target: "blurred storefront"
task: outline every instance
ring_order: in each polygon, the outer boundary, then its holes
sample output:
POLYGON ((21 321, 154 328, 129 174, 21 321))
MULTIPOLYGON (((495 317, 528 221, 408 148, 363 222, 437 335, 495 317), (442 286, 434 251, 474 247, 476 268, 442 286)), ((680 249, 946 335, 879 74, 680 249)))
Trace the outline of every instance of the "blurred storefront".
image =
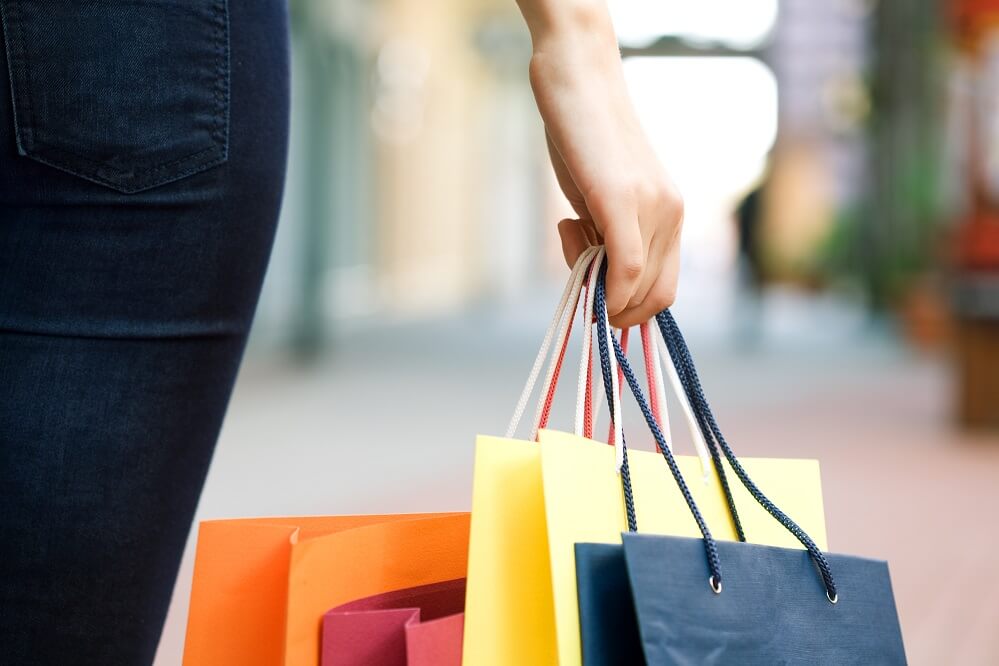
POLYGON ((951 5, 953 33, 958 49, 951 71, 953 95, 952 114, 956 121, 952 141, 960 176, 957 183, 960 194, 955 214, 959 225, 956 237, 953 298, 958 325, 957 354, 959 415, 963 423, 970 426, 999 426, 999 0, 957 0, 951 5))
POLYGON ((538 264, 542 162, 535 150, 542 137, 525 75, 530 42, 514 4, 500 0, 388 0, 377 3, 349 0, 322 2, 292 2, 294 41, 293 139, 285 209, 268 283, 261 303, 258 345, 289 345, 307 354, 323 348, 337 329, 369 320, 431 315, 459 307, 484 296, 522 290, 538 264))
MULTIPOLYGON (((687 200, 679 309, 720 329, 731 328, 741 300, 739 253, 752 244, 761 283, 812 293, 835 293, 878 317, 901 322, 902 335, 922 346, 941 347, 973 309, 993 306, 999 263, 997 120, 999 53, 995 0, 918 0, 813 2, 809 0, 705 0, 701 2, 611 0, 627 77, 643 126, 687 200), (759 207, 749 244, 735 213, 745 195, 758 190, 759 207)), ((526 74, 531 45, 514 3, 507 0, 294 0, 293 138, 285 210, 261 309, 255 344, 310 355, 327 347, 340 332, 395 321, 441 316, 474 306, 514 304, 558 280, 561 260, 554 223, 570 213, 552 178, 526 74)), ((988 363, 960 347, 962 385, 971 387, 988 363)), ((979 324, 968 339, 983 339, 979 324)), ((999 396, 990 383, 984 394, 999 396)))

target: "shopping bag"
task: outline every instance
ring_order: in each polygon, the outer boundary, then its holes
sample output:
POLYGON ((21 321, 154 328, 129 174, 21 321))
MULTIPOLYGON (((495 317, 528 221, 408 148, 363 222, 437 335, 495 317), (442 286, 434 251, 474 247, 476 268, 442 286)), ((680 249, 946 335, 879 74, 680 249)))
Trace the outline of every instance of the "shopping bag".
POLYGON ((367 666, 373 664, 384 666, 460 666, 465 580, 460 579, 383 593, 344 604, 328 611, 323 617, 322 657, 321 666, 367 666))
POLYGON ((406 635, 407 647, 407 666, 460 666, 462 658, 462 644, 464 624, 464 613, 459 613, 427 622, 424 622, 409 628, 406 635))
MULTIPOLYGON (((537 442, 482 436, 476 441, 463 663, 486 666, 519 663, 576 665, 581 661, 574 549, 576 542, 597 541, 620 544, 620 533, 628 528, 621 483, 613 472, 617 456, 615 448, 576 435, 541 429, 537 442)), ((629 459, 635 497, 644 526, 654 533, 698 535, 696 523, 685 513, 684 498, 664 478, 665 463, 659 454, 633 451, 629 459)), ((775 495, 795 506, 797 518, 824 542, 824 523, 818 466, 816 461, 763 459, 746 461, 756 474, 766 477, 775 495)), ((709 464, 706 478, 703 456, 676 456, 688 474, 703 480, 692 490, 711 515, 725 522, 719 536, 736 539, 739 531, 729 516, 728 495, 719 473, 709 464)), ((751 539, 763 543, 788 543, 786 535, 770 526, 765 512, 755 511, 751 497, 744 493, 736 495, 734 502, 747 510, 740 523, 751 539)))
MULTIPOLYGON (((534 442, 480 435, 476 442, 472 490, 472 519, 470 531, 463 651, 463 664, 478 666, 517 664, 554 664, 557 659, 540 460, 540 449, 534 442)), ((527 405, 533 385, 553 344, 556 351, 546 374, 541 394, 547 398, 539 402, 531 434, 543 423, 562 362, 575 308, 578 303, 585 272, 596 250, 586 250, 574 266, 516 409, 508 434, 512 435, 527 405)), ((584 328, 584 342, 590 329, 584 328)))
POLYGON ((575 559, 578 590, 582 663, 587 666, 612 666, 616 664, 628 664, 632 666, 642 666, 645 662, 623 549, 619 544, 579 543, 575 545, 575 559))
MULTIPOLYGON (((701 534, 699 539, 636 533, 639 522, 630 523, 621 546, 578 544, 579 602, 583 618, 582 640, 586 664, 615 664, 614 646, 622 647, 622 640, 634 641, 635 631, 628 625, 615 635, 602 628, 603 603, 619 608, 626 605, 621 596, 632 598, 633 610, 623 622, 636 620, 645 663, 706 663, 905 664, 904 648, 886 562, 848 556, 825 554, 804 526, 790 517, 753 481, 750 468, 737 458, 721 434, 701 388, 689 351, 671 315, 666 311, 656 318, 672 358, 684 370, 686 391, 701 421, 706 424, 739 482, 766 512, 799 543, 797 549, 718 541, 709 527, 713 521, 701 511, 670 451, 662 449, 678 490, 685 496, 688 511, 701 534), (622 581, 622 562, 627 573, 627 582, 622 581)), ((664 440, 625 357, 613 337, 603 334, 606 318, 602 281, 595 290, 601 352, 613 345, 611 353, 618 361, 658 443, 664 440)), ((637 515, 639 498, 631 493, 631 475, 622 473, 623 494, 637 515)), ((605 383, 610 383, 615 372, 602 366, 605 383)), ((633 642, 625 649, 636 652, 633 642)))
POLYGON ((466 572, 469 518, 467 513, 385 515, 247 519, 206 521, 200 525, 184 657, 184 666, 215 666, 235 664, 242 666, 300 666, 320 663, 321 616, 332 607, 383 592, 461 578, 466 572))

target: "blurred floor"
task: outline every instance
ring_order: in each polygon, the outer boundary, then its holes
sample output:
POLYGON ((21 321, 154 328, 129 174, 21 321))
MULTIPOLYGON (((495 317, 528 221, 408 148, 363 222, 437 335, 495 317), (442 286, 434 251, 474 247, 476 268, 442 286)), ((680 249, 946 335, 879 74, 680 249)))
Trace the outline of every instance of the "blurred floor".
MULTIPOLYGON (((910 662, 914 664, 999 664, 999 584, 992 574, 999 533, 993 513, 999 505, 999 437, 962 435, 950 426, 950 380, 943 359, 918 358, 898 347, 889 334, 840 304, 777 293, 766 299, 766 327, 752 344, 730 340, 723 327, 688 302, 678 313, 699 364, 706 389, 730 442, 743 455, 815 457, 821 460, 830 542, 836 551, 889 559, 910 662)), ((502 433, 542 333, 553 296, 540 293, 536 305, 511 311, 471 314, 453 320, 344 335, 331 359, 304 369, 251 357, 239 382, 199 512, 200 518, 258 515, 413 511, 463 509, 469 504, 473 440, 476 433, 502 433)), ((157 665, 180 664, 194 541, 183 566, 157 665)), ((567 416, 571 410, 564 400, 555 412, 567 416)), ((569 428, 569 417, 553 425, 569 428)))

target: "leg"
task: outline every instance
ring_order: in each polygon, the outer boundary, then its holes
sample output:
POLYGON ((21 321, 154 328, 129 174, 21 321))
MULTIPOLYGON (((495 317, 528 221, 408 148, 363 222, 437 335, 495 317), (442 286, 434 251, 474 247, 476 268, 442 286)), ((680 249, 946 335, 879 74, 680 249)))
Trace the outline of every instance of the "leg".
MULTIPOLYGON (((101 183, 105 171, 87 171, 92 160, 53 165, 42 149, 22 155, 15 146, 15 112, 26 112, 11 99, 11 86, 0 80, 0 661, 13 664, 147 664, 152 662, 180 558, 238 367, 269 255, 283 185, 288 115, 286 10, 281 0, 229 0, 228 15, 205 13, 220 44, 228 43, 227 155, 192 169, 174 170, 166 181, 147 188, 150 182, 125 166, 101 183), (220 39, 227 18, 228 40, 220 39)), ((127 59, 143 40, 126 39, 142 30, 142 38, 167 45, 190 34, 166 34, 170 21, 131 22, 132 3, 86 2, 90 16, 71 17, 68 35, 85 28, 83 39, 125 30, 119 41, 101 46, 127 59), (86 29, 103 18, 96 12, 109 11, 107 29, 86 29)), ((124 101, 136 112, 128 117, 102 119, 99 128, 117 127, 110 142, 141 134, 144 119, 155 125, 162 116, 141 117, 142 99, 124 101)), ((10 50, 13 25, 29 19, 31 2, 1 2, 11 60, 21 56, 10 50)), ((134 89, 115 90, 114 95, 161 95, 162 75, 151 70, 149 80, 134 80, 134 89)), ((202 73, 222 80, 216 69, 197 70, 198 63, 162 63, 155 65, 196 68, 177 76, 196 83, 202 73)), ((169 97, 147 105, 150 113, 188 113, 183 105, 171 106, 169 97)), ((22 154, 33 138, 22 123, 17 138, 22 154)), ((51 13, 45 30, 60 30, 58 11, 51 13)), ((67 127, 86 129, 86 119, 66 118, 67 127)), ((175 137, 155 137, 157 147, 176 144, 175 137)), ((9 65, 0 51, 0 78, 4 78, 9 65)), ((212 103, 222 104, 222 89, 212 90, 212 103)), ((75 12, 77 2, 50 3, 75 12)), ((35 112, 45 103, 32 88, 35 112)))

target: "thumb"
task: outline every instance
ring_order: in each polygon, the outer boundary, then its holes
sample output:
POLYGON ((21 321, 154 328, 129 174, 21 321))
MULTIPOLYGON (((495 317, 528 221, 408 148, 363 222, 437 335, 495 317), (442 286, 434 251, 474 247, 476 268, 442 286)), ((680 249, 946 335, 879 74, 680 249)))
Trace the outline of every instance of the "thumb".
POLYGON ((561 241, 564 257, 569 267, 574 266, 577 260, 582 253, 590 244, 582 224, 580 220, 570 219, 562 219, 558 225, 558 229, 561 241))

